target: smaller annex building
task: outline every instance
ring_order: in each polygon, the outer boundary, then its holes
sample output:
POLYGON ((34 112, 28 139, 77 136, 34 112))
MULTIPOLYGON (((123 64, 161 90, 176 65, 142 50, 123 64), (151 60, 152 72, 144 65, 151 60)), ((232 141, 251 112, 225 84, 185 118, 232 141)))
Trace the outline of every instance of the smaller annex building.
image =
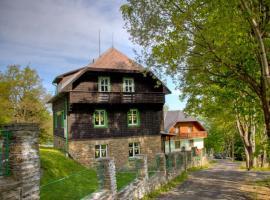
POLYGON ((206 130, 198 120, 192 117, 187 115, 183 112, 179 110, 175 110, 177 111, 168 111, 164 113, 164 132, 162 133, 163 145, 163 151, 166 153, 177 151, 186 150, 191 150, 192 147, 196 147, 199 151, 200 150, 204 148, 204 140, 207 136, 207 132, 206 130))

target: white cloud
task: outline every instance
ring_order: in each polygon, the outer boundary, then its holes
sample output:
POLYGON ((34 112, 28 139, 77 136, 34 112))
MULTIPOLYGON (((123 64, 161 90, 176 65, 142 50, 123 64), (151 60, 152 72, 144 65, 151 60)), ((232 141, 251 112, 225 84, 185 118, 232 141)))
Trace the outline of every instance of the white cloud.
POLYGON ((60 68, 64 66, 68 68, 72 65, 76 68, 71 60, 79 60, 87 62, 98 55, 98 30, 101 29, 101 49, 104 51, 111 46, 112 33, 114 33, 114 38, 115 46, 120 49, 125 49, 130 48, 129 53, 131 53, 131 44, 128 39, 128 34, 123 28, 124 23, 122 19, 119 10, 122 1, 98 1, 48 0, 43 1, 29 0, 0 0, 0 63, 33 63, 39 65, 45 65, 53 70, 56 66, 60 68))

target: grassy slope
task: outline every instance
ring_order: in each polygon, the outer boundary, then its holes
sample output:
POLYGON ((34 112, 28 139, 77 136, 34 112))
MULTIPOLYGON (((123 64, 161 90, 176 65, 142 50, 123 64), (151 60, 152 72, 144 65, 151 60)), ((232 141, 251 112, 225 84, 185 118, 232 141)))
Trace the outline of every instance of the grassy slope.
POLYGON ((53 200, 68 199, 72 200, 79 199, 97 190, 98 185, 96 172, 92 169, 88 169, 76 162, 71 159, 66 158, 61 152, 53 149, 47 149, 44 148, 40 149, 41 159, 42 178, 41 179, 41 200, 53 200), (54 183, 51 183, 67 176, 69 177, 54 183))
POLYGON ((117 186, 117 190, 119 191, 124 188, 127 184, 131 183, 136 177, 136 173, 127 172, 123 173, 117 172, 119 173, 116 173, 117 186))

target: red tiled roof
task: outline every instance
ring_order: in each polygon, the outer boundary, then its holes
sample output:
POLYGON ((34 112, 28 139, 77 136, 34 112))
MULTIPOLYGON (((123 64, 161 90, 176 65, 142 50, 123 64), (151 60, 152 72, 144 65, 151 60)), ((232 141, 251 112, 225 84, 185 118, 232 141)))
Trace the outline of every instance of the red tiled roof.
POLYGON ((105 52, 96 60, 92 63, 88 65, 89 68, 93 68, 112 69, 129 70, 133 70, 140 71, 144 69, 144 68, 138 64, 116 49, 114 48, 110 48, 105 52))

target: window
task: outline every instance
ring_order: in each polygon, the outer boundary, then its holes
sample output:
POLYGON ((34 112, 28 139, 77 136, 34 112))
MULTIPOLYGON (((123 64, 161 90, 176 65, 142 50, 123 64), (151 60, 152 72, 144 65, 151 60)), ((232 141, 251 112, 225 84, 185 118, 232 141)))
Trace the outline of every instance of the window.
POLYGON ((177 126, 175 129, 175 134, 178 134, 179 132, 179 128, 177 126))
POLYGON ((140 153, 140 146, 138 142, 132 142, 134 143, 129 143, 129 157, 134 157, 135 155, 139 155, 140 153))
POLYGON ((191 133, 193 131, 193 127, 191 126, 189 126, 188 129, 188 133, 191 133))
POLYGON ((132 78, 124 78, 123 81, 123 92, 134 92, 134 79, 132 78))
POLYGON ((190 147, 194 147, 194 141, 193 140, 189 140, 189 143, 190 147))
POLYGON ((99 77, 98 82, 98 88, 99 92, 110 92, 110 78, 108 77, 99 77))
POLYGON ((104 145, 95 145, 95 158, 98 158, 107 157, 107 145, 103 144, 104 145))
POLYGON ((95 110, 93 118, 94 120, 94 127, 107 127, 107 114, 105 110, 95 110))
POLYGON ((57 111, 55 115, 54 113, 54 120, 55 128, 58 128, 59 127, 59 123, 60 123, 60 127, 63 128, 64 128, 64 111, 59 111, 58 113, 57 111))
POLYGON ((128 126, 139 126, 139 120, 140 122, 139 115, 139 111, 136 109, 130 109, 128 112, 127 117, 128 115, 128 126))
POLYGON ((180 149, 180 141, 175 141, 175 149, 180 149))

